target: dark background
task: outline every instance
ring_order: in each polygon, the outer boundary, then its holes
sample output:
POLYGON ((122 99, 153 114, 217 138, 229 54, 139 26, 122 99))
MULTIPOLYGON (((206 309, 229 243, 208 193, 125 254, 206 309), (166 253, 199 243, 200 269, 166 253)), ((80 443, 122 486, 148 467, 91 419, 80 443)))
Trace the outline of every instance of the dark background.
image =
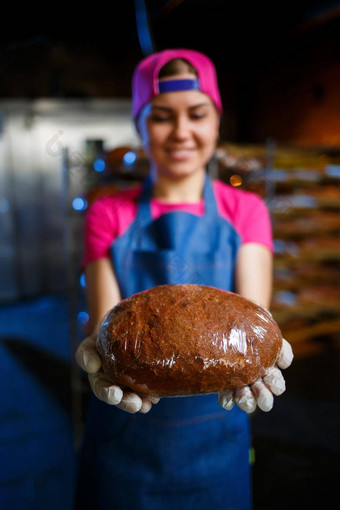
POLYGON ((129 97, 131 76, 135 65, 148 51, 139 35, 135 12, 146 14, 154 52, 169 47, 185 47, 197 49, 209 55, 216 63, 225 110, 222 126, 222 137, 231 141, 262 143, 269 135, 282 142, 312 145, 335 146, 340 140, 340 102, 340 1, 287 1, 242 3, 222 0, 124 0, 105 5, 97 4, 81 4, 74 13, 68 5, 58 4, 35 8, 30 6, 23 8, 8 7, 8 27, 4 26, 0 36, 1 52, 0 98, 94 98, 129 97))

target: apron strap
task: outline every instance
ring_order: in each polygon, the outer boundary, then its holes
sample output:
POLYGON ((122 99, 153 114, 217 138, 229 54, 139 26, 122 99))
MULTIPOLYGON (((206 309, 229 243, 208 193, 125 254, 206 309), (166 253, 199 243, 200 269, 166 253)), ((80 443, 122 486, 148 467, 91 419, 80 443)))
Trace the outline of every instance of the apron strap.
POLYGON ((203 191, 204 206, 205 210, 205 215, 214 217, 218 216, 218 212, 216 200, 213 188, 213 184, 211 179, 207 174, 206 176, 203 191))
POLYGON ((136 219, 137 219, 139 223, 146 224, 152 221, 151 209, 152 187, 152 179, 150 173, 143 183, 142 191, 138 198, 138 208, 137 215, 136 219))

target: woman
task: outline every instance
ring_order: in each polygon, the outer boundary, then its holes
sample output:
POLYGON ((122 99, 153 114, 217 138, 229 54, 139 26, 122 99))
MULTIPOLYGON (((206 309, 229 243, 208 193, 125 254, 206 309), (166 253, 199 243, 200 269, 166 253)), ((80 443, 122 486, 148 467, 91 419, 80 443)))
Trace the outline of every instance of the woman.
MULTIPOLYGON (((236 292, 266 307, 270 305, 272 278, 272 243, 269 217, 264 203, 255 194, 235 189, 219 181, 211 181, 204 170, 216 147, 222 108, 214 65, 206 56, 191 50, 165 50, 143 60, 136 68, 133 79, 133 116, 146 154, 150 162, 150 174, 143 185, 100 199, 92 206, 87 215, 85 260, 91 334, 78 348, 77 361, 87 371, 95 397, 91 401, 80 465, 78 499, 79 507, 102 509, 165 509, 173 507, 187 509, 251 509, 251 492, 249 458, 249 414, 258 404, 264 411, 271 408, 274 393, 279 394, 285 389, 280 370, 276 368, 267 379, 233 393, 182 398, 160 399, 142 397, 110 384, 100 373, 100 361, 95 350, 95 336, 104 314, 123 298, 156 285, 167 283, 201 283, 236 292)), ((285 341, 279 363, 283 368, 289 365, 292 357, 289 345, 285 341)))

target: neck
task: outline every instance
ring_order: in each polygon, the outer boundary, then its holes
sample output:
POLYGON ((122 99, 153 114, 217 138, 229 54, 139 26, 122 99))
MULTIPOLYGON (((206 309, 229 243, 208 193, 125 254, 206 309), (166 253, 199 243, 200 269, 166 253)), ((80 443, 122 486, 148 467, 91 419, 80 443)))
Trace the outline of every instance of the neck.
POLYGON ((205 175, 204 169, 202 172, 184 177, 176 178, 161 174, 156 172, 152 172, 153 190, 153 197, 167 203, 190 202, 198 202, 202 197, 205 175))

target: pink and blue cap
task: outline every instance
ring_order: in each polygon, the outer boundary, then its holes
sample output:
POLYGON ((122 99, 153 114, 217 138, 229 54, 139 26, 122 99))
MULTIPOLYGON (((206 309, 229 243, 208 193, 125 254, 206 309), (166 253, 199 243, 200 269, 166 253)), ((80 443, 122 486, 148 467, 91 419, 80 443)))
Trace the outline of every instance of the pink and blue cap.
POLYGON ((217 79, 215 67, 211 60, 205 55, 195 50, 181 49, 169 49, 152 54, 141 61, 136 68, 133 76, 132 85, 132 109, 133 117, 136 119, 143 107, 147 104, 155 97, 162 93, 179 91, 184 90, 197 90, 209 96, 215 105, 221 116, 223 109, 217 79), (160 71, 163 66, 173 59, 183 59, 189 62, 195 69, 197 73, 197 78, 193 79, 168 79, 163 81, 159 81, 158 76, 160 71))

